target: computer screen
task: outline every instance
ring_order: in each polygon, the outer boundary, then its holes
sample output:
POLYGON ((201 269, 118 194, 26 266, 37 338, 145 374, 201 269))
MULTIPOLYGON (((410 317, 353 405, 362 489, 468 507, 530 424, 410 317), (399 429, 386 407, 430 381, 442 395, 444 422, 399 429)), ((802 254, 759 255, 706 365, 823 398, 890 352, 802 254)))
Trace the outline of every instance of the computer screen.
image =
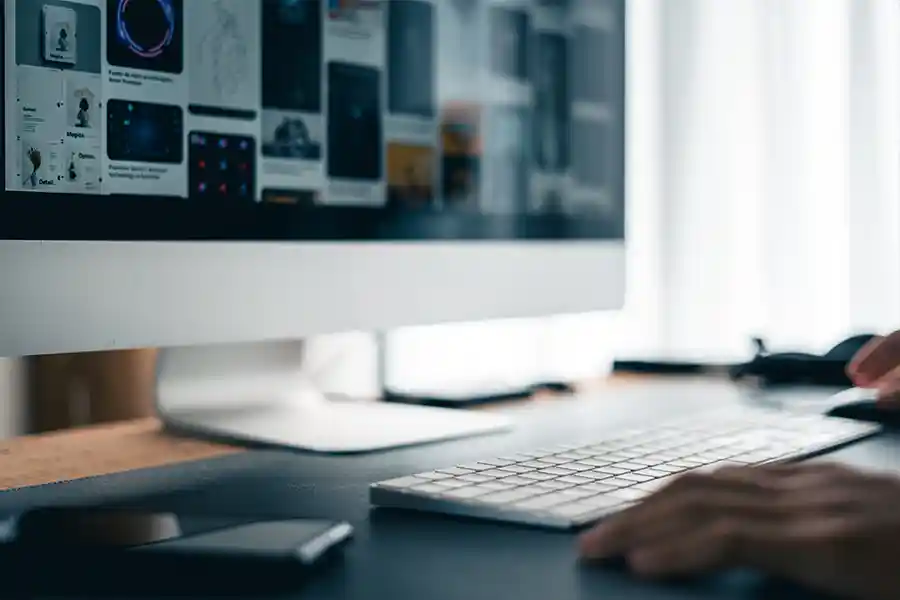
POLYGON ((5 191, 0 207, 0 237, 13 239, 122 240, 270 240, 617 239, 624 238, 625 62, 625 0, 6 0, 3 14, 4 162, 5 191))

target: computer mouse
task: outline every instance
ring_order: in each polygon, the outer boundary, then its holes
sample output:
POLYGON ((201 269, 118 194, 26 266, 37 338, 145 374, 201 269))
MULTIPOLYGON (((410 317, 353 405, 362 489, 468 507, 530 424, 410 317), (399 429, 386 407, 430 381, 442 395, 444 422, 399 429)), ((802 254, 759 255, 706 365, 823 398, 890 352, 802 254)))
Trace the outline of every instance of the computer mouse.
POLYGON ((753 359, 746 363, 733 366, 728 372, 735 382, 752 376, 757 379, 766 386, 787 385, 849 386, 853 384, 846 372, 847 366, 852 359, 875 335, 869 334, 851 336, 837 344, 825 353, 820 355, 806 352, 769 352, 764 341, 760 339, 754 339, 758 351, 753 359))
POLYGON ((824 354, 823 358, 830 360, 839 360, 849 362, 868 342, 872 340, 875 336, 871 334, 861 334, 846 339, 836 345, 824 354))
POLYGON ((880 424, 887 428, 900 428, 900 406, 896 406, 877 402, 873 391, 854 388, 833 397, 839 402, 825 414, 830 416, 880 424), (841 398, 848 398, 842 402, 841 398))

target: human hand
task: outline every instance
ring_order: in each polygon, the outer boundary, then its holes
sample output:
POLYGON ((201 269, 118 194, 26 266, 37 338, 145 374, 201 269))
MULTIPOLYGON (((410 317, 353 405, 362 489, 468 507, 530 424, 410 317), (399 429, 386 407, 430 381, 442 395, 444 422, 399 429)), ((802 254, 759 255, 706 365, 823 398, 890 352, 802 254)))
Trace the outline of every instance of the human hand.
POLYGON ((900 478, 864 473, 829 464, 797 464, 752 468, 728 468, 709 474, 687 473, 642 502, 604 521, 582 537, 580 545, 581 555, 589 561, 624 557, 634 574, 651 579, 697 575, 724 568, 750 567, 818 591, 867 600, 900 599, 900 578, 895 575, 900 532, 900 478))
POLYGON ((861 388, 871 388, 877 390, 877 397, 880 402, 891 403, 900 405, 900 330, 887 336, 874 338, 860 349, 850 362, 847 368, 847 373, 854 385, 861 388))

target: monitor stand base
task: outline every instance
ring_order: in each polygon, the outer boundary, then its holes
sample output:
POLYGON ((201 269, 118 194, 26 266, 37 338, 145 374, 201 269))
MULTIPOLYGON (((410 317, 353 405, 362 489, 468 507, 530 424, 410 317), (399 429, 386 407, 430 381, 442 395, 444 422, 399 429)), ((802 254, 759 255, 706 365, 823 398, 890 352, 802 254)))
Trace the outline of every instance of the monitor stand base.
POLYGON ((500 432, 510 429, 510 419, 496 414, 348 399, 324 395, 300 369, 301 359, 296 346, 284 343, 267 343, 220 347, 166 349, 160 352, 157 374, 157 407, 159 416, 166 427, 182 435, 197 436, 224 442, 334 454, 365 453, 500 432))

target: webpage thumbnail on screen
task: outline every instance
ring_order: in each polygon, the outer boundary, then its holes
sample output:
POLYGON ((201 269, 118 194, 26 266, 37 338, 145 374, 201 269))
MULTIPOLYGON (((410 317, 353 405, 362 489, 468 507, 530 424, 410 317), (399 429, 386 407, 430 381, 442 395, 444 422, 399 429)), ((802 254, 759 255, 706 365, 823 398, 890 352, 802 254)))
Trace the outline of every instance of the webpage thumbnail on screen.
POLYGON ((123 196, 167 196, 199 201, 293 204, 307 207, 356 206, 397 210, 467 211, 503 215, 569 211, 620 212, 623 162, 619 141, 623 130, 622 0, 572 0, 565 2, 430 0, 8 0, 4 3, 5 175, 6 190, 123 196))

